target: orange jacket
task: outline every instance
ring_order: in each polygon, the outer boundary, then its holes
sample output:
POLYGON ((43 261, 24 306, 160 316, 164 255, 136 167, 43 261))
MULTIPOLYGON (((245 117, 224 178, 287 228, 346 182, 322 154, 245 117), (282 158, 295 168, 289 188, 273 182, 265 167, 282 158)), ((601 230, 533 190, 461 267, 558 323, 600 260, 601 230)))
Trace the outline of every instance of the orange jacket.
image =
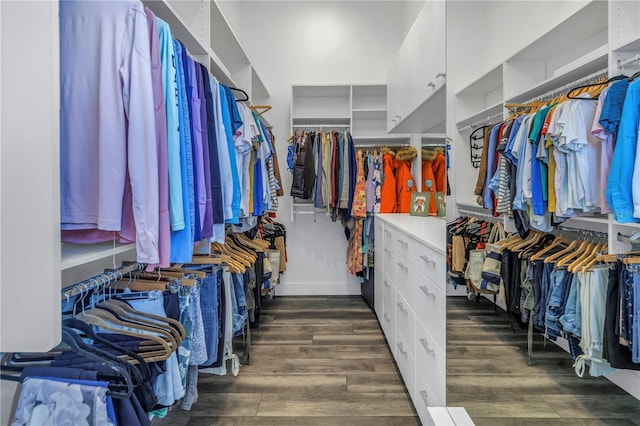
POLYGON ((381 190, 380 213, 397 213, 397 208, 396 183, 394 172, 395 172, 394 160, 395 154, 394 152, 386 150, 383 155, 383 180, 381 190))
POLYGON ((439 153, 436 157, 433 163, 432 167, 435 179, 435 184, 436 192, 442 192, 444 195, 446 192, 446 159, 445 154, 439 153))
POLYGON ((437 215, 437 207, 435 199, 436 185, 434 173, 432 167, 433 161, 426 159, 423 155, 422 166, 422 192, 426 192, 430 193, 428 213, 431 214, 437 215))
POLYGON ((410 213, 412 194, 417 191, 416 185, 411 173, 411 165, 412 161, 417 155, 416 149, 412 147, 407 147, 399 150, 394 161, 396 172, 395 177, 396 181, 398 213, 410 213))

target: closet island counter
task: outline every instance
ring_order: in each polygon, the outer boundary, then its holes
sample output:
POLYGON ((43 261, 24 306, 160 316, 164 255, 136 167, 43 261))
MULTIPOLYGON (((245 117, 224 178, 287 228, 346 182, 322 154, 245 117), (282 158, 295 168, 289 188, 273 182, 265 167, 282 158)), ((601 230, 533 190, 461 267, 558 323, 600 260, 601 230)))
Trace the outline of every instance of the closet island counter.
POLYGON ((413 402, 423 424, 440 424, 431 417, 430 407, 446 407, 446 280, 445 243, 446 221, 442 218, 413 216, 406 214, 377 214, 375 218, 375 251, 374 298, 375 312, 413 402))
POLYGON ((435 250, 444 253, 446 241, 446 222, 443 218, 433 217, 412 216, 407 214, 397 213, 388 213, 384 214, 377 214, 375 219, 380 219, 404 232, 435 250))

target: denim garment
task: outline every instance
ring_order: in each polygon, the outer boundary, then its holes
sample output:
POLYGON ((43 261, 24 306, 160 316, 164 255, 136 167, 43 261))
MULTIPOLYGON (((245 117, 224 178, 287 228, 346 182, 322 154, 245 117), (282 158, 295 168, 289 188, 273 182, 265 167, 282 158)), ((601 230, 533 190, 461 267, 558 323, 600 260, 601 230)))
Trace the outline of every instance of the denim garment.
POLYGON ((198 385, 198 367, 195 365, 189 365, 187 372, 187 380, 186 393, 184 398, 182 399, 180 408, 189 411, 194 403, 197 402, 198 396, 197 383, 198 385))
POLYGON ((631 317, 632 313, 630 310, 630 303, 632 292, 633 280, 633 276, 627 268, 622 268, 620 284, 620 307, 621 311, 620 318, 620 326, 619 333, 620 343, 631 348, 629 341, 632 340, 631 327, 633 323, 631 317))
POLYGON ((634 289, 633 296, 634 294, 633 304, 634 308, 633 317, 634 322, 633 329, 633 333, 632 340, 630 340, 630 346, 632 353, 632 361, 635 363, 640 363, 640 274, 636 272, 633 274, 634 278, 634 289))
POLYGON ((181 377, 182 386, 186 389, 186 383, 187 369, 190 363, 191 351, 192 322, 192 318, 190 302, 190 288, 181 288, 179 292, 180 314, 180 322, 183 326, 185 330, 185 338, 178 350, 178 364, 181 377))
POLYGON ((577 337, 581 337, 581 317, 580 288, 586 280, 586 273, 579 272, 573 276, 570 287, 569 295, 566 303, 565 312, 559 319, 562 328, 565 332, 573 334, 577 337))
POLYGON ((573 276, 565 270, 561 270, 555 269, 556 273, 554 282, 552 282, 548 299, 546 316, 545 317, 545 323, 547 334, 552 337, 558 337, 560 334, 560 328, 558 322, 559 318, 563 313, 566 299, 565 294, 566 290, 568 290, 573 276))
POLYGON ((205 333, 200 302, 201 281, 199 279, 194 286, 190 290, 191 320, 192 324, 191 341, 191 356, 189 361, 189 365, 199 365, 207 361, 207 352, 205 338, 205 333))
POLYGON ((217 272, 207 274, 202 283, 200 295, 200 303, 202 315, 207 355, 206 361, 199 365, 208 365, 217 361, 218 357, 219 324, 218 315, 219 298, 221 290, 217 272))
POLYGON ((544 331, 545 327, 545 322, 546 310, 550 293, 550 288, 553 281, 554 283, 556 273, 553 264, 543 264, 543 269, 541 279, 539 302, 540 305, 536 315, 534 324, 539 330, 544 331))
POLYGON ((233 330, 234 336, 239 335, 246 322, 247 317, 246 296, 244 286, 243 275, 234 273, 235 274, 231 274, 233 289, 232 293, 233 307, 233 330))

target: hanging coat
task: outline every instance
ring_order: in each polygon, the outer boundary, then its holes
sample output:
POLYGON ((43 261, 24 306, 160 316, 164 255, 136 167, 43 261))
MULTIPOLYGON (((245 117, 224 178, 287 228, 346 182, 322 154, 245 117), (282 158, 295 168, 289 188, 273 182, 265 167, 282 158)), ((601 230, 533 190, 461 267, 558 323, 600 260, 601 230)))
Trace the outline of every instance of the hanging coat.
POLYGON ((422 152, 422 175, 421 190, 430 194, 428 212, 430 214, 437 215, 437 206, 435 198, 436 184, 434 173, 432 167, 436 154, 433 150, 423 149, 422 152))
POLYGON ((432 167, 434 175, 436 192, 441 192, 444 194, 446 191, 446 172, 447 174, 446 165, 446 156, 442 153, 438 153, 438 154, 433 162, 432 167))
POLYGON ((397 213, 397 198, 394 161, 395 153, 386 149, 383 155, 383 175, 381 191, 380 213, 397 213))
POLYGON ((412 194, 417 191, 415 183, 411 173, 411 162, 417 155, 416 149, 412 147, 408 147, 402 149, 398 152, 394 161, 396 171, 395 171, 397 202, 398 207, 397 210, 398 213, 409 213, 410 210, 412 194))

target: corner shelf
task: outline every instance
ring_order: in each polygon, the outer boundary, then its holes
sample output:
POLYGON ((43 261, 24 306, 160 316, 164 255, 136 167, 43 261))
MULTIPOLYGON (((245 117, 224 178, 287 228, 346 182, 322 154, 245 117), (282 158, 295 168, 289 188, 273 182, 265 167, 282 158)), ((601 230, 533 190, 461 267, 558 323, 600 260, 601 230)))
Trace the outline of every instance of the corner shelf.
POLYGON ((456 123, 458 129, 480 122, 485 119, 496 116, 503 112, 503 102, 499 102, 461 120, 456 123))

